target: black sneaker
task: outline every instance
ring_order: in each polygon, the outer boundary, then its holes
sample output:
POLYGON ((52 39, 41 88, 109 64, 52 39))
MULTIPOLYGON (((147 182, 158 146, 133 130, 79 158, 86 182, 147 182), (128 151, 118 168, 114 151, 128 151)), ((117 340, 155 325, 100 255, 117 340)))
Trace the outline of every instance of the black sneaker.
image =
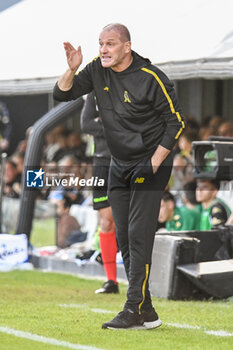
POLYGON ((109 322, 102 324, 102 328, 105 329, 143 329, 143 316, 129 310, 124 310, 117 314, 117 315, 114 319, 109 322))
POLYGON ((151 329, 159 327, 162 323, 159 317, 154 308, 153 307, 150 311, 142 310, 142 314, 143 320, 144 321, 143 325, 145 329, 151 329))
POLYGON ((102 288, 96 290, 95 293, 95 294, 104 293, 119 293, 119 291, 118 284, 113 281, 114 280, 110 280, 106 282, 105 282, 102 288))

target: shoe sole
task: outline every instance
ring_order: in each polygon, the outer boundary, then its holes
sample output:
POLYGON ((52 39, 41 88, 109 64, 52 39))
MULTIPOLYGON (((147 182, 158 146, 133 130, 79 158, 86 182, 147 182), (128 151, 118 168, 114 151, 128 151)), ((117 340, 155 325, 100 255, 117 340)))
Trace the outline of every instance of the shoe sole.
POLYGON ((162 323, 160 319, 157 320, 152 322, 144 322, 143 325, 135 326, 126 328, 122 328, 108 327, 105 328, 101 327, 104 329, 121 330, 148 330, 157 328, 162 325, 162 323))
POLYGON ((157 328, 162 325, 162 322, 159 318, 158 320, 150 322, 144 322, 143 327, 144 325, 145 329, 152 329, 157 328))

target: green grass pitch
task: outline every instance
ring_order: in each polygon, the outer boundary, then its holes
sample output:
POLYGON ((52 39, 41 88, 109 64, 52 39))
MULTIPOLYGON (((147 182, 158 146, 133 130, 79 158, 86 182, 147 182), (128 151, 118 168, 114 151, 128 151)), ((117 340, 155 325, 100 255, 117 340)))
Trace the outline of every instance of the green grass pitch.
POLYGON ((78 349, 139 350, 143 349, 148 350, 206 350, 233 350, 233 300, 221 301, 175 301, 152 298, 163 324, 160 328, 153 330, 101 330, 101 324, 113 318, 117 312, 121 311, 126 297, 127 286, 120 283, 120 295, 95 295, 93 291, 103 283, 97 280, 88 280, 69 275, 54 273, 47 273, 36 271, 14 271, 0 274, 0 350, 33 350, 78 349), (25 332, 19 337, 15 335, 15 331, 25 332), (42 336, 41 340, 37 338, 33 341, 32 335, 42 336), (49 344, 49 339, 59 342, 49 344), (6 330, 13 330, 13 334, 9 334, 6 330), (213 331, 209 335, 208 331, 213 331))

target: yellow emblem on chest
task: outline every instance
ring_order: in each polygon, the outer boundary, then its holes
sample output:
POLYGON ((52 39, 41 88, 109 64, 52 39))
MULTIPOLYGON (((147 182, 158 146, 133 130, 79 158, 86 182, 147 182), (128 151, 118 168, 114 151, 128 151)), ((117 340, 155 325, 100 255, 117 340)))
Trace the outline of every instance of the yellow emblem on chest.
POLYGON ((125 102, 131 103, 131 101, 128 95, 128 93, 126 90, 124 93, 124 102, 127 103, 125 102))

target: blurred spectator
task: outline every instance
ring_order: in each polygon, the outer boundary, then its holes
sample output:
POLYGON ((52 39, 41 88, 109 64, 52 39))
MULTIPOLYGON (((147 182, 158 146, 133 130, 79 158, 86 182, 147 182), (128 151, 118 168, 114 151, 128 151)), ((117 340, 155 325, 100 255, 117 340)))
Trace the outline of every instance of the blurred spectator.
POLYGON ((0 101, 0 152, 2 151, 6 151, 8 148, 10 143, 10 139, 12 127, 10 119, 9 112, 7 107, 4 103, 0 101))
POLYGON ((177 191, 182 190, 184 185, 189 182, 193 180, 193 167, 192 146, 192 142, 199 140, 199 123, 192 117, 186 117, 187 122, 186 123, 186 127, 179 139, 178 142, 179 153, 175 155, 173 163, 172 175, 169 184, 171 190, 177 191))
MULTIPOLYGON (((80 167, 78 163, 77 165, 77 160, 71 155, 67 155, 62 158, 58 163, 58 169, 60 173, 62 178, 66 178, 66 176, 68 180, 70 176, 77 177, 81 178, 80 171, 80 167)), ((70 197, 72 204, 80 204, 84 201, 84 197, 82 193, 82 189, 79 187, 68 187, 68 186, 63 188, 63 190, 66 194, 66 195, 70 197)))
MULTIPOLYGON (((69 155, 67 155, 62 158, 57 164, 57 178, 70 180, 68 179, 71 177, 77 177, 81 178, 80 173, 80 168, 76 160, 73 156, 69 155)), ((63 195, 66 194, 70 199, 73 205, 74 204, 82 204, 84 200, 84 197, 82 191, 83 190, 78 187, 73 185, 71 188, 68 184, 65 188, 62 184, 60 184, 51 191, 47 199, 51 199, 59 193, 63 195)))
POLYGON ((196 198, 196 189, 197 185, 195 180, 192 181, 187 183, 186 183, 183 188, 182 194, 184 205, 191 210, 201 211, 200 210, 200 208, 199 203, 196 198))
MULTIPOLYGON (((62 149, 67 148, 67 136, 71 131, 64 125, 60 124, 51 131, 46 133, 45 137, 44 154, 43 159, 44 157, 45 162, 49 162, 56 161, 55 156, 58 151, 62 149)), ((61 157, 59 159, 63 157, 61 155, 61 157)))
POLYGON ((180 137, 178 141, 179 148, 180 150, 180 154, 184 157, 188 158, 190 161, 192 158, 192 142, 194 141, 198 141, 199 139, 199 135, 197 131, 189 128, 186 128, 180 137))
POLYGON ((199 133, 200 139, 200 141, 204 141, 209 140, 207 139, 211 136, 216 136, 217 134, 218 133, 211 128, 207 126, 202 126, 200 129, 199 133))
POLYGON ((68 128, 64 126, 56 136, 56 142, 57 148, 51 158, 50 161, 58 161, 68 154, 69 154, 68 139, 68 137, 71 132, 68 128))
POLYGON ((72 131, 69 135, 67 141, 69 149, 69 154, 73 156, 79 161, 83 160, 85 157, 86 147, 86 143, 82 141, 82 140, 79 133, 75 131, 72 131))
POLYGON ((200 129, 200 125, 196 118, 192 116, 188 115, 188 117, 186 114, 185 118, 186 122, 186 130, 189 129, 187 130, 192 130, 194 132, 198 135, 200 129))
POLYGON ((160 211, 158 221, 161 223, 165 223, 166 231, 170 231, 197 230, 199 227, 199 213, 197 210, 193 210, 186 207, 187 206, 177 207, 176 205, 174 196, 169 192, 165 191, 162 196, 160 211))
POLYGON ((16 151, 21 153, 24 154, 25 154, 28 142, 30 136, 33 131, 33 127, 28 127, 25 134, 25 139, 21 140, 18 145, 16 151))
POLYGON ((212 228, 225 224, 231 212, 230 208, 221 199, 217 198, 217 194, 220 187, 220 182, 216 180, 198 179, 197 182, 196 194, 196 198, 201 204, 200 230, 209 230, 212 228))
POLYGON ((57 246, 61 248, 65 248, 65 247, 69 246, 69 236, 71 236, 75 232, 80 231, 80 226, 78 222, 75 217, 71 216, 69 213, 72 203, 69 197, 65 195, 57 194, 56 198, 54 197, 52 201, 53 203, 57 205, 57 214, 58 218, 57 227, 57 246))
POLYGON ((51 131, 46 133, 45 138, 44 155, 45 162, 51 162, 53 158, 55 152, 59 149, 59 145, 56 141, 56 134, 55 129, 51 131))
POLYGON ((215 132, 215 134, 222 123, 223 122, 223 118, 221 116, 215 115, 217 116, 212 116, 209 122, 209 127, 213 129, 215 132))
POLYGON ((44 157, 47 162, 58 161, 67 155, 71 155, 71 156, 75 157, 76 161, 82 161, 85 157, 86 143, 82 141, 80 135, 77 131, 73 131, 69 129, 64 125, 60 125, 51 131, 52 132, 47 133, 45 137, 46 143, 44 150, 44 157))
POLYGON ((19 198, 19 197, 21 190, 21 180, 17 170, 17 166, 12 160, 8 159, 7 159, 5 163, 4 176, 4 189, 3 194, 8 197, 15 198, 19 198))
POLYGON ((193 165, 191 159, 187 158, 188 157, 183 156, 179 153, 174 157, 172 173, 171 178, 169 182, 169 186, 172 191, 178 191, 182 190, 184 185, 188 182, 193 180, 193 165))
POLYGON ((218 134, 219 136, 228 137, 233 137, 233 122, 229 121, 225 121, 219 126, 218 130, 218 134))
POLYGON ((172 190, 181 190, 186 183, 193 180, 193 169, 192 146, 192 142, 198 140, 198 133, 194 130, 189 129, 185 129, 178 142, 178 147, 179 145, 180 152, 175 155, 173 163, 172 175, 171 180, 169 183, 172 190))
POLYGON ((200 140, 203 141, 208 140, 209 136, 217 136, 218 134, 218 130, 223 121, 223 118, 220 116, 207 116, 209 117, 205 117, 202 122, 201 125, 199 132, 200 140))
POLYGON ((14 153, 11 157, 12 161, 16 164, 18 175, 20 178, 20 180, 23 172, 24 162, 24 154, 18 151, 14 153))
POLYGON ((68 175, 72 173, 74 175, 78 176, 79 174, 79 166, 75 157, 71 155, 65 155, 64 157, 60 159, 57 163, 57 167, 60 173, 63 173, 68 175))
MULTIPOLYGON (((41 165, 46 174, 46 178, 48 179, 48 183, 52 184, 52 178, 57 175, 58 170, 57 169, 57 163, 55 162, 50 162, 46 163, 43 159, 41 165)), ((41 200, 42 199, 47 200, 51 192, 57 189, 57 187, 58 186, 54 185, 49 187, 48 186, 44 186, 40 191, 41 200)))

